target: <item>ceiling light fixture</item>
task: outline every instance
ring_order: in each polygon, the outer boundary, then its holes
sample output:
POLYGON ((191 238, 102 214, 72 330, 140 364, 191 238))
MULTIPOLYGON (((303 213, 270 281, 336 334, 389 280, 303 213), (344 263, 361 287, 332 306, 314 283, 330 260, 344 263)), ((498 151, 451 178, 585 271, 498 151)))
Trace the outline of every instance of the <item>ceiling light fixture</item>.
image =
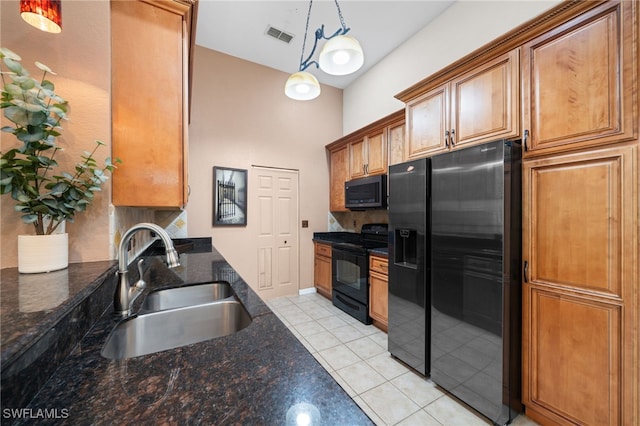
POLYGON ((53 33, 60 33, 62 29, 61 0, 20 0, 20 9, 21 17, 29 24, 43 31, 53 33))
POLYGON ((289 97, 296 100, 311 100, 320 95, 320 86, 315 76, 305 70, 313 64, 329 74, 334 75, 346 75, 357 71, 364 64, 364 56, 361 46, 355 38, 346 35, 350 30, 345 24, 340 7, 337 0, 335 2, 340 21, 341 27, 328 37, 324 35, 324 24, 315 31, 315 39, 313 47, 308 57, 304 60, 304 54, 313 0, 310 0, 300 62, 299 71, 289 77, 285 85, 285 94, 289 97), (327 40, 321 51, 318 61, 311 60, 321 39, 327 40))

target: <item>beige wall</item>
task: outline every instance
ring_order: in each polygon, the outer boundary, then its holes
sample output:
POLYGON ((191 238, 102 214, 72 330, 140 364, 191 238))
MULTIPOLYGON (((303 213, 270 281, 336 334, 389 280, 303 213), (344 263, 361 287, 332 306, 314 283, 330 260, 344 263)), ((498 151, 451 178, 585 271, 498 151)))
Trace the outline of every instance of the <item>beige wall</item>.
POLYGON ((284 85, 288 75, 278 71, 198 46, 195 50, 191 123, 189 127, 189 178, 191 193, 187 209, 189 236, 212 236, 214 244, 247 282, 254 286, 256 282, 257 246, 255 237, 247 227, 212 227, 212 215, 213 165, 251 170, 252 165, 286 168, 299 170, 299 219, 309 221, 309 228, 299 228, 300 258, 300 288, 313 287, 313 252, 312 237, 314 231, 326 231, 328 219, 328 172, 327 159, 324 146, 342 135, 342 90, 323 86, 321 96, 311 101, 292 101, 284 95, 284 85))
MULTIPOLYGON (((58 74, 50 79, 56 84, 56 91, 70 102, 69 121, 63 124, 63 130, 58 142, 66 149, 57 161, 67 163, 66 170, 74 165, 82 151, 92 149, 96 138, 108 144, 96 155, 100 159, 110 155, 110 49, 109 0, 77 1, 63 1, 63 31, 59 34, 45 33, 25 23, 19 16, 19 1, 1 0, 0 5, 0 45, 20 54, 23 65, 36 76, 34 61, 39 61, 49 66, 58 74)), ((102 193, 97 193, 95 202, 87 211, 77 216, 75 223, 66 225, 70 243, 69 262, 78 262, 110 259, 109 214, 110 188, 107 184, 102 193)), ((14 209, 14 204, 9 195, 0 197, 0 232, 1 236, 0 253, 0 268, 17 266, 17 235, 32 233, 32 225, 23 224, 14 209)), ((2 151, 17 144, 15 136, 2 132, 0 143, 2 151)), ((4 117, 1 125, 9 125, 4 117)))

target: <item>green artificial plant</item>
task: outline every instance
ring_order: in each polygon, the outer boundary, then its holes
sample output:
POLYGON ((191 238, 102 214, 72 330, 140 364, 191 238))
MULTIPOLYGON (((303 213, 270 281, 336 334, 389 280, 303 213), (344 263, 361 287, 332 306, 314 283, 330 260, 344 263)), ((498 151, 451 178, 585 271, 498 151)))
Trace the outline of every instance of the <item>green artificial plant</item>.
POLYGON ((16 202, 15 210, 21 213, 23 222, 34 225, 37 236, 51 234, 64 221, 72 222, 76 213, 85 211, 94 199, 94 192, 100 191, 102 184, 108 180, 107 172, 112 172, 115 166, 108 157, 100 167, 93 156, 98 148, 104 144, 98 140, 92 152, 84 151, 72 172, 56 171, 58 164, 55 158, 57 153, 63 149, 55 142, 61 131, 60 122, 67 119, 69 103, 55 92, 54 84, 46 78, 48 74, 56 75, 50 68, 36 61, 35 66, 42 71, 42 79, 36 80, 20 63, 21 57, 6 48, 0 48, 0 74, 2 81, 0 107, 12 125, 1 127, 3 132, 11 133, 21 142, 19 146, 0 153, 0 194, 10 194, 16 202))

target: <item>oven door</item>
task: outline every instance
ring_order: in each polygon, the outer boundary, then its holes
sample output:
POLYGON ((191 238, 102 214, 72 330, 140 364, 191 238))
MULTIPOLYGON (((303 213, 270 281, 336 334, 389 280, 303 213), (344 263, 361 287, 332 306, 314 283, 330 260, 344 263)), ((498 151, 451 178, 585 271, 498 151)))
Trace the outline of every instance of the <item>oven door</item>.
POLYGON ((332 284, 334 292, 338 292, 368 306, 368 256, 365 250, 350 250, 334 246, 332 250, 332 284))

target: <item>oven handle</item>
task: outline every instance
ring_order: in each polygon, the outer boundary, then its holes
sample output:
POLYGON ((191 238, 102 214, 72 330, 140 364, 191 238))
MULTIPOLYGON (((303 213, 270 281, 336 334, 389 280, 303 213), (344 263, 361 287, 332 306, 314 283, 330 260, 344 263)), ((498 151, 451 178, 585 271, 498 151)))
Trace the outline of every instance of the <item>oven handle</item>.
POLYGON ((346 305, 350 308, 355 310, 359 310, 360 308, 359 306, 355 305, 341 296, 341 294, 337 292, 335 292, 335 295, 336 299, 340 300, 340 302, 346 305))

